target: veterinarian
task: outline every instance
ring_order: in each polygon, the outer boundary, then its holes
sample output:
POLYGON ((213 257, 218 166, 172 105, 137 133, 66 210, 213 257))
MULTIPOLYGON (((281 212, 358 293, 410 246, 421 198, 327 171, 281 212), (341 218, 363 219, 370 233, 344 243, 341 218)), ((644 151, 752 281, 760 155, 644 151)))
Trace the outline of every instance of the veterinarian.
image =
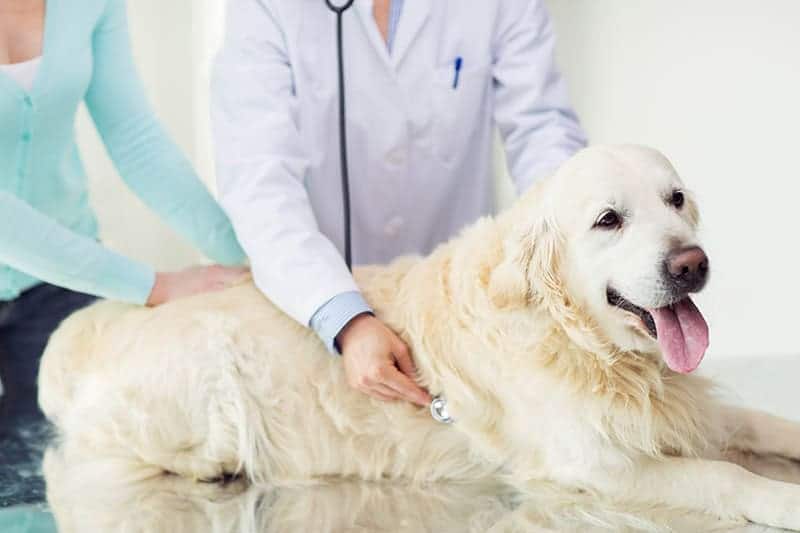
MULTIPOLYGON (((494 126, 499 128, 517 190, 522 192, 538 178, 549 174, 587 142, 568 100, 566 88, 555 66, 553 30, 542 0, 499 0, 492 2, 449 0, 358 0, 344 15, 344 48, 354 264, 383 263, 403 254, 427 253, 468 223, 493 210, 491 170, 494 126)), ((323 1, 229 0, 226 38, 216 65, 212 108, 221 199, 251 260, 255 282, 264 294, 297 321, 314 329, 332 353, 341 352, 349 384, 385 401, 400 398, 424 405, 431 397, 413 381, 414 368, 410 352, 399 336, 376 318, 360 293, 342 257, 344 231, 339 160, 336 18, 323 1)))
POLYGON ((86 179, 75 141, 75 116, 78 105, 84 101, 120 174, 136 194, 178 231, 218 263, 239 266, 246 260, 228 219, 199 180, 191 166, 164 131, 148 105, 131 56, 124 0, 0 0, 0 219, 0 361, 4 391, 2 429, 8 430, 16 416, 36 415, 36 380, 39 359, 50 334, 62 319, 99 296, 138 304, 156 305, 181 296, 222 288, 243 276, 243 269, 214 266, 174 273, 154 272, 153 268, 113 252, 98 242, 97 220, 89 204, 86 179))

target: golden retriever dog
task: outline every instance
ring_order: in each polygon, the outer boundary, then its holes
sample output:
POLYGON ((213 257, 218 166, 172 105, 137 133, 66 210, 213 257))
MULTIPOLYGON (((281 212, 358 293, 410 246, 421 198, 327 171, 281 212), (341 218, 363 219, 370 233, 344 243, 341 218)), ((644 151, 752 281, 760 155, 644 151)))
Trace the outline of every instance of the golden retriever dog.
POLYGON ((500 477, 518 487, 543 479, 579 493, 592 493, 633 508, 651 503, 800 531, 800 486, 762 477, 728 460, 742 452, 800 458, 800 426, 774 417, 721 405, 708 381, 694 375, 708 344, 708 327, 688 295, 703 288, 708 274, 708 260, 697 239, 698 207, 667 159, 652 149, 635 146, 601 146, 585 149, 497 217, 481 219, 427 257, 404 257, 388 265, 357 268, 355 278, 379 318, 401 335, 414 354, 420 384, 445 399, 453 424, 437 423, 424 408, 370 399, 348 385, 341 364, 308 329, 292 321, 249 284, 148 309, 111 302, 99 303, 70 317, 53 336, 40 371, 40 405, 62 434, 63 447, 112 465, 120 478, 134 480, 173 473, 193 480, 215 480, 239 474, 253 482, 285 485, 332 477, 403 481, 416 485, 449 480, 474 481, 500 477))

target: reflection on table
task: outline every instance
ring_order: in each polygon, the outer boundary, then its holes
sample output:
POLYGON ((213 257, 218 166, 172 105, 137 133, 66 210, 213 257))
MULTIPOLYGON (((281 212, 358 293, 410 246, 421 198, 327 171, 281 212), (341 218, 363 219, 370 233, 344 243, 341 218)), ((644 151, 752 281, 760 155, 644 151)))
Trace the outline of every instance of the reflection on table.
MULTIPOLYGON (((278 488, 251 486, 239 478, 219 483, 196 482, 155 471, 139 479, 121 479, 113 472, 123 471, 124 457, 100 460, 71 456, 68 450, 52 448, 46 453, 45 464, 48 498, 60 532, 191 533, 261 533, 354 532, 375 533, 464 532, 485 533, 590 531, 742 531, 743 524, 725 523, 711 517, 669 509, 621 507, 592 494, 571 492, 555 485, 539 482, 515 489, 495 483, 479 485, 439 484, 413 487, 394 482, 372 483, 338 479, 322 480, 310 485, 278 488)), ((800 478, 800 466, 786 463, 772 464, 766 460, 761 469, 772 467, 784 477, 800 478)))

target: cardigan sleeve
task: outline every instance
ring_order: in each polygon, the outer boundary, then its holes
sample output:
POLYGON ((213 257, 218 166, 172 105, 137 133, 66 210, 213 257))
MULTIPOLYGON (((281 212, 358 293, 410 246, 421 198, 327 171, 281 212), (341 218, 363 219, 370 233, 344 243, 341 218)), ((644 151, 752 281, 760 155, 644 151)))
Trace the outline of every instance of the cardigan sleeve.
POLYGON ((141 304, 146 303, 156 277, 152 269, 105 248, 93 239, 73 232, 12 194, 0 190, 0 262, 36 277, 41 280, 76 291, 131 303, 141 304))
POLYGON ((245 261, 245 255, 236 238, 230 221, 197 176, 191 165, 160 125, 149 105, 133 62, 128 33, 125 0, 109 0, 94 32, 92 45, 94 62, 93 75, 85 98, 88 109, 111 158, 124 181, 140 198, 180 234, 191 242, 214 261, 227 265, 240 264, 245 261))

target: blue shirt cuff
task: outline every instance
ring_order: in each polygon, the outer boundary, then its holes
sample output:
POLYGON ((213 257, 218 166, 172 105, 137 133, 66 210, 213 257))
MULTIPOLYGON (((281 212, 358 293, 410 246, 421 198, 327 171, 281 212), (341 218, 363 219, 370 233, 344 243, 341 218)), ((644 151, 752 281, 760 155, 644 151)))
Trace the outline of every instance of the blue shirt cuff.
POLYGON ((347 324, 355 317, 360 314, 373 312, 360 293, 355 291, 338 294, 320 307, 311 318, 309 325, 317 334, 331 353, 335 355, 341 354, 335 341, 336 337, 347 324))

